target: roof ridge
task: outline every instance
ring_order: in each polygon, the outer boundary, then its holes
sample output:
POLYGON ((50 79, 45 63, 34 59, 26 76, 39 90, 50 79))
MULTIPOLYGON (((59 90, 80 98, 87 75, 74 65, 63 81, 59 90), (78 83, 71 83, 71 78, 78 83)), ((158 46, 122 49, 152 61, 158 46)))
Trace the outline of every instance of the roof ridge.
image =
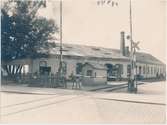
MULTIPOLYGON (((70 55, 70 54, 74 56, 85 56, 102 58, 106 58, 121 59, 128 59, 130 58, 122 55, 120 50, 118 49, 108 48, 96 46, 88 45, 79 44, 71 43, 63 43, 63 46, 65 47, 69 47, 73 48, 68 50, 70 51, 63 52, 66 54, 64 55, 70 55), (93 48, 95 48, 99 49, 98 51, 96 50, 91 49, 93 48), (109 53, 108 52, 112 54, 107 54, 105 53, 109 53)), ((143 61, 147 63, 153 63, 160 64, 164 64, 164 63, 152 55, 148 53, 144 52, 137 52, 137 60, 142 62, 143 61)), ((59 44, 60 46, 60 43, 56 42, 55 43, 55 44, 59 44)), ((55 53, 54 50, 53 53, 55 53)))
MULTIPOLYGON (((119 51, 117 50, 121 51, 118 49, 106 47, 95 46, 91 45, 87 45, 74 43, 63 43, 63 45, 69 45, 82 46, 94 48, 93 47, 99 48, 108 49, 116 50, 119 51)), ((56 42, 56 44, 60 44, 58 43, 56 42)))

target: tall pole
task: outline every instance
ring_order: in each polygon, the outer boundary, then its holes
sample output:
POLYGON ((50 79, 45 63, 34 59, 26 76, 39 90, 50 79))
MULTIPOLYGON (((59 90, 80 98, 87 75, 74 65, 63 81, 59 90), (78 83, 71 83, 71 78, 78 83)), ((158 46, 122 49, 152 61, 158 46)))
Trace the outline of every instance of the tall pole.
POLYGON ((131 53, 133 50, 132 44, 133 40, 132 38, 133 38, 132 34, 133 36, 132 31, 132 9, 131 0, 130 1, 130 5, 129 3, 130 7, 130 17, 129 15, 130 19, 130 36, 131 48, 131 53))
POLYGON ((130 80, 128 84, 128 89, 131 93, 132 91, 135 92, 133 91, 137 92, 137 88, 135 80, 135 72, 134 74, 135 70, 133 69, 137 68, 135 66, 135 59, 134 61, 135 55, 135 48, 133 46, 133 32, 132 17, 132 5, 131 0, 129 0, 129 7, 130 9, 129 11, 130 15, 129 16, 130 20, 129 18, 130 22, 130 37, 131 51, 130 57, 131 67, 130 80))
POLYGON ((62 73, 62 0, 60 0, 60 49, 59 47, 60 51, 60 61, 59 68, 60 76, 62 73))
POLYGON ((129 17, 130 19, 130 37, 131 51, 131 59, 130 57, 131 61, 131 72, 130 79, 133 80, 133 67, 134 69, 133 64, 133 36, 132 23, 132 9, 131 0, 128 2, 130 2, 129 6, 130 4, 130 13, 129 11, 130 15, 129 17))

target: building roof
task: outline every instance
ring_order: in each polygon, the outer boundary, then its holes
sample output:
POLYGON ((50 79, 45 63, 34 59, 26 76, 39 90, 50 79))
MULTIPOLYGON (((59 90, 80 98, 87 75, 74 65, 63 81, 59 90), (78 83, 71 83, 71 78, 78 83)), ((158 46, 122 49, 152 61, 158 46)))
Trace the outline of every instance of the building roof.
MULTIPOLYGON (((63 44, 63 55, 67 56, 84 57, 84 58, 89 57, 103 58, 112 59, 117 59, 130 60, 130 57, 124 56, 122 54, 120 50, 116 49, 107 48, 91 46, 84 45, 72 44, 63 44)), ((136 57, 137 62, 149 63, 156 64, 163 64, 162 62, 150 54, 145 53, 141 52, 137 52, 136 57)), ((51 55, 59 55, 59 43, 56 43, 57 47, 53 48, 50 48, 49 53, 51 55)))
POLYGON ((160 64, 165 64, 150 54, 141 52, 139 53, 140 52, 136 53, 137 61, 140 62, 147 63, 160 64))
POLYGON ((93 62, 89 63, 86 63, 82 66, 90 65, 93 69, 106 70, 107 69, 104 65, 96 63, 91 63, 93 62))

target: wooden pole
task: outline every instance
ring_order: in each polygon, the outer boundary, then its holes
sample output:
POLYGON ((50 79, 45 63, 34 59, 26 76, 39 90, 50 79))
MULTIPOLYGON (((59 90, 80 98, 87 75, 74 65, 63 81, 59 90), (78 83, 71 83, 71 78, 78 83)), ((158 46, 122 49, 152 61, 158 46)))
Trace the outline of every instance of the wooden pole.
POLYGON ((60 58, 59 71, 61 75, 62 72, 62 58, 63 60, 62 53, 62 0, 60 0, 60 49, 59 47, 60 51, 60 58))

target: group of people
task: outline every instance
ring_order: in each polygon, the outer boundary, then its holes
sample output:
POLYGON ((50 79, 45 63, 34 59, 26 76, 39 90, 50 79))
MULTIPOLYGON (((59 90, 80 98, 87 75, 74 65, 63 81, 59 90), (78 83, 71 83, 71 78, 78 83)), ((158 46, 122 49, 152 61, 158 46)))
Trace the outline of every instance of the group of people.
POLYGON ((82 83, 82 76, 80 75, 74 75, 73 72, 70 76, 70 79, 72 83, 72 89, 81 89, 82 83))

